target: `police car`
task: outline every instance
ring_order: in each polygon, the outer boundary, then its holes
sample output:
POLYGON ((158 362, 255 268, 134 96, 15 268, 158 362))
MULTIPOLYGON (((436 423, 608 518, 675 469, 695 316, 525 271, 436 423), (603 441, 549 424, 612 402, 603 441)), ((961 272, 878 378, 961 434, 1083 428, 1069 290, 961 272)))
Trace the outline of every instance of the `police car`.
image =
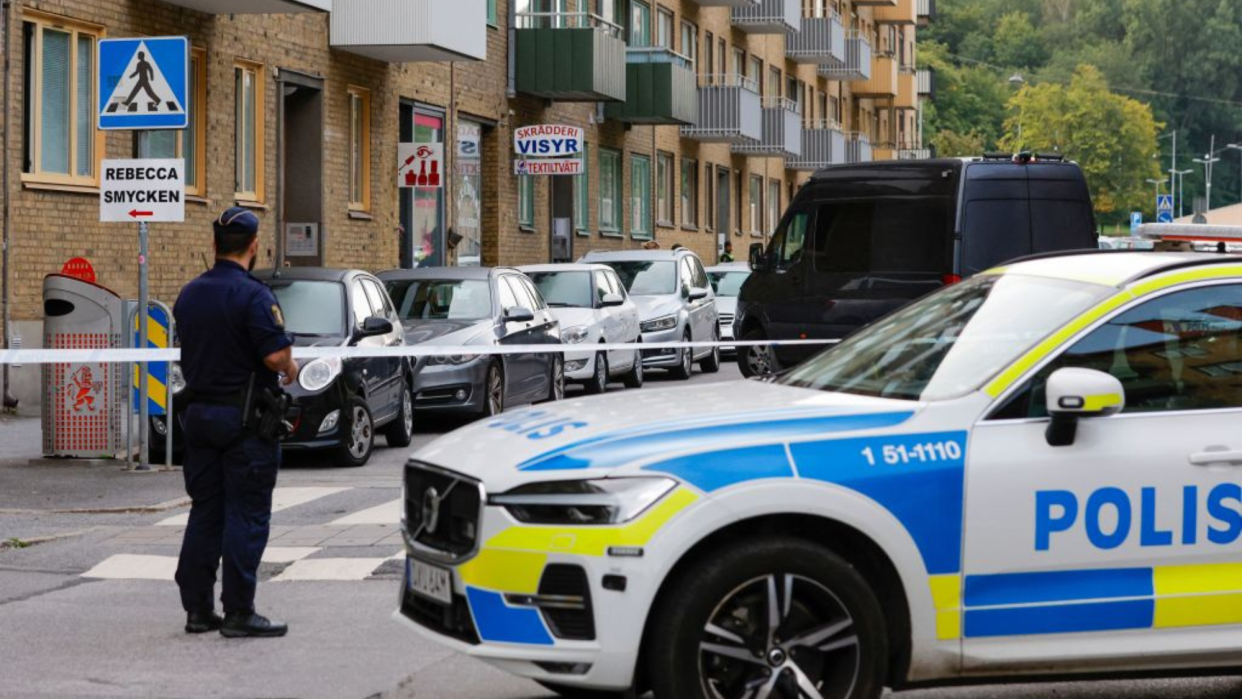
POLYGON ((406 467, 404 525, 408 557, 398 616, 431 639, 570 696, 596 697, 650 689, 658 699, 873 698, 889 687, 980 678, 1237 667, 1242 656, 1242 258, 1211 254, 1105 252, 1026 259, 945 288, 871 326, 772 382, 743 381, 579 400, 508 413, 448 435, 416 453, 406 467))

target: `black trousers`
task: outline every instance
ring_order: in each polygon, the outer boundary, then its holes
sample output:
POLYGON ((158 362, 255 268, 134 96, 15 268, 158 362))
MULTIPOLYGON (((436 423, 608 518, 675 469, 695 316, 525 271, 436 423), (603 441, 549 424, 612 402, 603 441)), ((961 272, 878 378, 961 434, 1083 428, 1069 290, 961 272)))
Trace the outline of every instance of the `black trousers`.
POLYGON ((222 561, 222 605, 226 614, 247 614, 253 612, 258 568, 269 537, 273 493, 280 464, 280 446, 242 431, 241 410, 235 407, 196 403, 190 405, 184 417, 185 450, 184 479, 192 504, 176 575, 185 611, 209 611, 213 609, 216 572, 222 561))

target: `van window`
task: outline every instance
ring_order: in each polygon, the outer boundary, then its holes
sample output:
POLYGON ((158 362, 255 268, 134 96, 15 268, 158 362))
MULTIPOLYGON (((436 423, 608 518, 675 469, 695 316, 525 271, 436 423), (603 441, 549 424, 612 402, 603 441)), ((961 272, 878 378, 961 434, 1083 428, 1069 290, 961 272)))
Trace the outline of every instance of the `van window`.
POLYGON ((963 232, 962 266, 964 275, 969 276, 988 269, 1005 261, 1030 254, 1031 250, 1030 213, 1030 202, 1025 199, 973 200, 966 205, 963 232))
POLYGON ((786 219, 785 223, 776 233, 771 241, 768 254, 775 266, 781 269, 787 268, 800 259, 806 243, 806 233, 810 216, 809 211, 799 211, 786 219))
POLYGON ((949 206, 947 199, 910 198, 910 199, 831 203, 820 207, 816 225, 814 247, 814 266, 817 271, 835 273, 880 272, 923 272, 940 273, 947 266, 949 246, 948 226, 949 206))

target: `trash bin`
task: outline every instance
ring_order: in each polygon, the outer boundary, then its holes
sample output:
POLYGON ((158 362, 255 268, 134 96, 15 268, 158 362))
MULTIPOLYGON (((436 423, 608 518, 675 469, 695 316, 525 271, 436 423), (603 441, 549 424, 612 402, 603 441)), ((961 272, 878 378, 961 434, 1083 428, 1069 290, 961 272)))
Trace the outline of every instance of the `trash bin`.
MULTIPOLYGON (((123 426, 125 390, 124 371, 126 364, 95 363, 45 364, 42 370, 43 406, 42 423, 44 455, 52 457, 85 458, 115 457, 123 448, 123 426)), ((48 349, 111 349, 124 347, 124 303, 117 294, 101 286, 63 275, 50 275, 44 279, 44 347, 48 349)))

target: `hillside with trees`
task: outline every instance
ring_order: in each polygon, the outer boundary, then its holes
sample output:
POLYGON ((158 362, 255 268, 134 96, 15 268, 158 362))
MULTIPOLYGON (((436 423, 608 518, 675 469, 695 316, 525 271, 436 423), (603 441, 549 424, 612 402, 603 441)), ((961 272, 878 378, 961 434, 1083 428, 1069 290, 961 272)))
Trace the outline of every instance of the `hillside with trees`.
POLYGON ((1191 160, 1206 155, 1213 134, 1220 162, 1215 165, 1211 206, 1215 208, 1242 201, 1242 150, 1226 148, 1228 143, 1242 144, 1242 0, 937 0, 937 15, 929 27, 920 31, 920 64, 936 70, 936 98, 925 111, 925 134, 941 156, 968 155, 996 149, 1059 152, 1081 164, 1088 177, 1101 224, 1116 224, 1128 220, 1129 211, 1142 210, 1149 221, 1154 215, 1154 185, 1147 180, 1167 178, 1172 164, 1172 132, 1178 133, 1178 169, 1193 170, 1183 181, 1188 214, 1192 199, 1204 193, 1204 169, 1191 160))

